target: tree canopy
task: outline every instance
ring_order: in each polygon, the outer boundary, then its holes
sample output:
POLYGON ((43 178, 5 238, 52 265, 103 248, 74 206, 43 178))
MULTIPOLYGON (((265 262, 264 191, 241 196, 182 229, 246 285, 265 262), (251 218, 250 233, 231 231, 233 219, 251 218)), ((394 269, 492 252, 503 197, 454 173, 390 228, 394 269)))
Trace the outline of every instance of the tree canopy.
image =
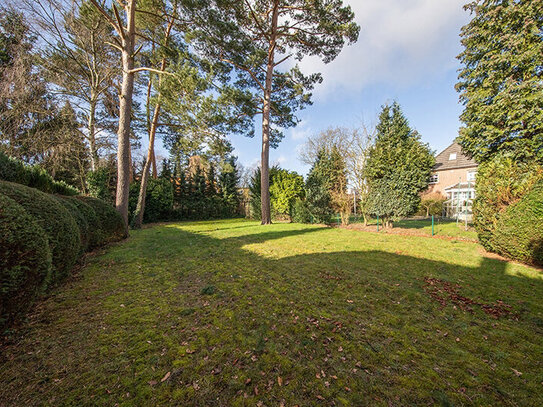
POLYGON ((419 133, 411 128, 398 103, 394 102, 393 104, 383 106, 376 129, 376 137, 375 144, 370 148, 365 168, 366 178, 368 185, 368 203, 370 212, 382 218, 386 226, 391 226, 391 222, 414 213, 418 207, 420 200, 420 192, 427 188, 432 167, 435 163, 435 159, 428 145, 421 142, 419 133))
POLYGON ((498 152, 509 152, 518 160, 543 160, 543 4, 540 0, 477 0, 469 3, 464 7, 474 15, 470 22, 462 28, 461 39, 464 50, 458 57, 463 65, 456 88, 460 93, 460 99, 464 106, 464 110, 460 117, 463 123, 458 140, 464 151, 481 163, 488 160, 498 152))

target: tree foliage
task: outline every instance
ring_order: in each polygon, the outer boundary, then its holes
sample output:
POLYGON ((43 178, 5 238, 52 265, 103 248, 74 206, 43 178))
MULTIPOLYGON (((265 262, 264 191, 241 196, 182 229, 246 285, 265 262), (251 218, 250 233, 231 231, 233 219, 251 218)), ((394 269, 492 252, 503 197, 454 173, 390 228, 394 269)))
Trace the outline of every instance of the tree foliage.
POLYGON ((330 161, 326 149, 320 150, 314 163, 308 174, 305 185, 306 189, 306 204, 313 221, 317 223, 328 223, 333 212, 331 206, 332 198, 330 192, 330 176, 331 172, 330 161))
POLYGON ((287 217, 290 219, 292 213, 292 209, 295 201, 304 197, 304 181, 302 176, 293 171, 289 171, 285 169, 280 169, 274 173, 271 180, 270 190, 272 213, 274 217, 287 217))
POLYGON ((298 123, 296 111, 311 103, 310 92, 315 84, 322 80, 320 74, 304 75, 296 64, 283 72, 277 67, 290 59, 300 60, 309 55, 318 56, 328 63, 338 55, 346 41, 353 42, 358 38, 359 27, 353 22, 354 15, 349 6, 343 6, 341 0, 329 2, 297 0, 243 1, 232 1, 216 0, 211 2, 202 0, 201 6, 194 9, 201 28, 196 36, 200 39, 200 48, 212 57, 225 63, 236 69, 235 88, 232 93, 242 103, 242 114, 251 119, 257 114, 262 114, 261 200, 262 224, 271 223, 269 183, 269 148, 279 142, 282 137, 282 129, 294 126, 298 123))
POLYGON ((464 124, 460 131, 459 141, 464 151, 472 156, 480 163, 489 160, 498 152, 511 153, 515 159, 543 161, 543 2, 536 0, 477 0, 469 3, 464 7, 472 13, 473 18, 462 30, 461 34, 464 51, 458 56, 463 65, 456 88, 460 93, 460 99, 464 105, 464 110, 460 118, 464 124))
POLYGON ((370 148, 365 168, 366 177, 369 190, 368 204, 370 212, 382 218, 386 226, 391 226, 392 222, 413 213, 417 210, 420 200, 420 192, 427 188, 430 174, 435 161, 434 157, 428 145, 421 142, 419 133, 410 128, 409 124, 402 112, 399 104, 395 103, 383 106, 376 129, 376 137, 375 144, 370 148))
POLYGON ((487 250, 496 251, 493 240, 501 214, 505 212, 509 206, 514 204, 530 191, 537 182, 543 179, 543 167, 534 162, 527 163, 516 160, 510 155, 499 154, 492 159, 480 165, 478 169, 476 187, 476 197, 473 204, 474 224, 478 234, 479 241, 487 250))

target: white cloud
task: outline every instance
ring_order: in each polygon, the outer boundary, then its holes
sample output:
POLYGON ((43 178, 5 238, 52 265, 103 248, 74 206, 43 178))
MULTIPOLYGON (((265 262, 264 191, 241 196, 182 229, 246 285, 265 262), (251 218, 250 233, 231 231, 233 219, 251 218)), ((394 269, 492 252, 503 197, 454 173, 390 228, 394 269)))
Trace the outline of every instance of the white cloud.
POLYGON ((297 141, 302 140, 304 140, 311 135, 311 129, 309 126, 307 121, 302 119, 298 125, 291 130, 291 135, 292 139, 297 141))
POLYGON ((414 81, 423 84, 428 77, 442 74, 458 66, 454 56, 458 54, 460 49, 458 36, 461 26, 468 21, 469 15, 463 9, 464 0, 348 0, 356 16, 356 21, 362 27, 357 44, 344 47, 340 55, 329 64, 325 65, 318 58, 312 57, 304 59, 300 64, 305 73, 323 72, 324 82, 315 89, 315 97, 322 98, 338 91, 352 93, 360 92, 368 84, 388 84, 396 86, 412 85, 414 81))
POLYGON ((278 157, 277 161, 279 164, 280 165, 284 165, 288 160, 288 158, 286 156, 282 155, 278 157))

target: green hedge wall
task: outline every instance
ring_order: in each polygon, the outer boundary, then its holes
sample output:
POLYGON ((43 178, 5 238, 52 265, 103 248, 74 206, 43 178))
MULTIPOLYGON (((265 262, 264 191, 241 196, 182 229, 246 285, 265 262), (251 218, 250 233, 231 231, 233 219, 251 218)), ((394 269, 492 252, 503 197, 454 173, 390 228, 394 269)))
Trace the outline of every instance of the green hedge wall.
POLYGON ((25 311, 46 288, 66 277, 84 251, 126 237, 123 220, 113 207, 98 199, 80 196, 72 196, 50 195, 33 188, 10 182, 0 181, 0 329, 8 325, 20 314, 25 311))
POLYGON ((7 196, 0 194, 0 327, 9 324, 15 315, 27 310, 38 295, 42 292, 49 282, 51 271, 51 252, 49 248, 47 235, 35 220, 25 210, 22 206, 7 196))
MULTIPOLYGON (((66 196, 57 195, 58 198, 68 202, 75 206, 85 219, 88 226, 88 230, 86 238, 87 245, 86 249, 90 250, 103 245, 107 242, 107 238, 102 230, 101 221, 93 207, 83 201, 80 197, 66 196)), ((114 210, 111 206, 109 210, 114 210)))
POLYGON ((501 215, 497 223, 492 240, 492 247, 499 253, 513 259, 535 264, 539 265, 543 265, 543 181, 540 181, 519 201, 509 206, 501 215))
POLYGON ((508 156, 498 155, 494 159, 479 166, 476 185, 476 198, 473 205, 474 225, 478 235, 479 242, 489 251, 498 252, 498 248, 494 246, 494 236, 500 217, 508 207, 518 201, 529 192, 538 181, 543 179, 543 169, 535 163, 525 163, 519 162, 508 156))
POLYGON ((99 232, 99 238, 98 245, 102 245, 111 242, 123 239, 127 237, 123 219, 115 209, 100 199, 86 196, 77 196, 76 198, 88 205, 95 211, 98 219, 96 226, 99 232))
POLYGON ((70 212, 52 196, 32 188, 10 182, 0 181, 0 192, 14 200, 26 210, 44 230, 48 238, 49 245, 52 255, 53 271, 53 280, 58 280, 66 276, 75 263, 80 254, 80 233, 76 222, 70 212))
POLYGON ((37 166, 26 165, 21 161, 7 156, 0 151, 0 180, 12 182, 35 188, 43 192, 60 194, 65 195, 77 195, 79 192, 73 187, 62 181, 56 181, 44 170, 37 166))

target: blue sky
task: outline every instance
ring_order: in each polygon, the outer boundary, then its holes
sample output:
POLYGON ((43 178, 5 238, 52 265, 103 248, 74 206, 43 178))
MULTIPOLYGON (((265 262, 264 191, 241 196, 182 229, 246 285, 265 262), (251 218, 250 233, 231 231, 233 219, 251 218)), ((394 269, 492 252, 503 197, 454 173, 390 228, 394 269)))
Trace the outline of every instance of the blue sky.
MULTIPOLYGON (((336 60, 325 66, 316 58, 304 59, 300 65, 304 73, 322 72, 324 80, 314 92, 313 104, 297 114, 302 121, 296 128, 286 130, 285 137, 278 148, 270 151, 270 163, 279 163, 282 167, 306 174, 309 168, 298 160, 298 150, 308 137, 330 126, 356 127, 363 123, 369 125, 374 124, 382 104, 396 100, 400 103, 411 125, 421 133, 423 141, 428 142, 432 149, 439 151, 449 145, 456 136, 460 125, 458 118, 463 108, 458 102, 458 95, 454 89, 460 65, 455 57, 461 52, 459 33, 461 27, 469 21, 469 14, 462 9, 465 0, 351 0, 343 2, 351 5, 361 29, 360 37, 356 44, 345 47, 336 60)), ((231 137, 239 162, 246 167, 253 167, 258 164, 260 156, 260 134, 261 116, 256 119, 257 134, 253 140, 238 135, 231 137)))
MULTIPOLYGON (((331 126, 357 127, 362 124, 375 125, 381 106, 395 100, 399 102, 412 127, 416 129, 433 150, 439 152, 450 144, 457 135, 460 126, 459 117, 463 107, 458 103, 458 95, 454 88, 460 66, 456 57, 461 51, 459 32, 461 27, 469 21, 469 13, 463 10, 466 0, 343 0, 353 8, 361 30, 358 42, 344 48, 340 55, 330 64, 325 65, 317 58, 306 58, 299 64, 304 73, 322 72, 324 81, 313 92, 313 105, 297 113, 301 121, 297 127, 286 130, 284 138, 278 148, 270 150, 270 163, 306 175, 310 167, 298 160, 298 151, 308 138, 331 126)), ((245 168, 254 168, 259 164, 261 147, 261 115, 255 119, 256 135, 252 139, 241 136, 230 136, 238 160, 245 168)), ((157 150, 159 158, 168 154, 160 144, 157 150)))

